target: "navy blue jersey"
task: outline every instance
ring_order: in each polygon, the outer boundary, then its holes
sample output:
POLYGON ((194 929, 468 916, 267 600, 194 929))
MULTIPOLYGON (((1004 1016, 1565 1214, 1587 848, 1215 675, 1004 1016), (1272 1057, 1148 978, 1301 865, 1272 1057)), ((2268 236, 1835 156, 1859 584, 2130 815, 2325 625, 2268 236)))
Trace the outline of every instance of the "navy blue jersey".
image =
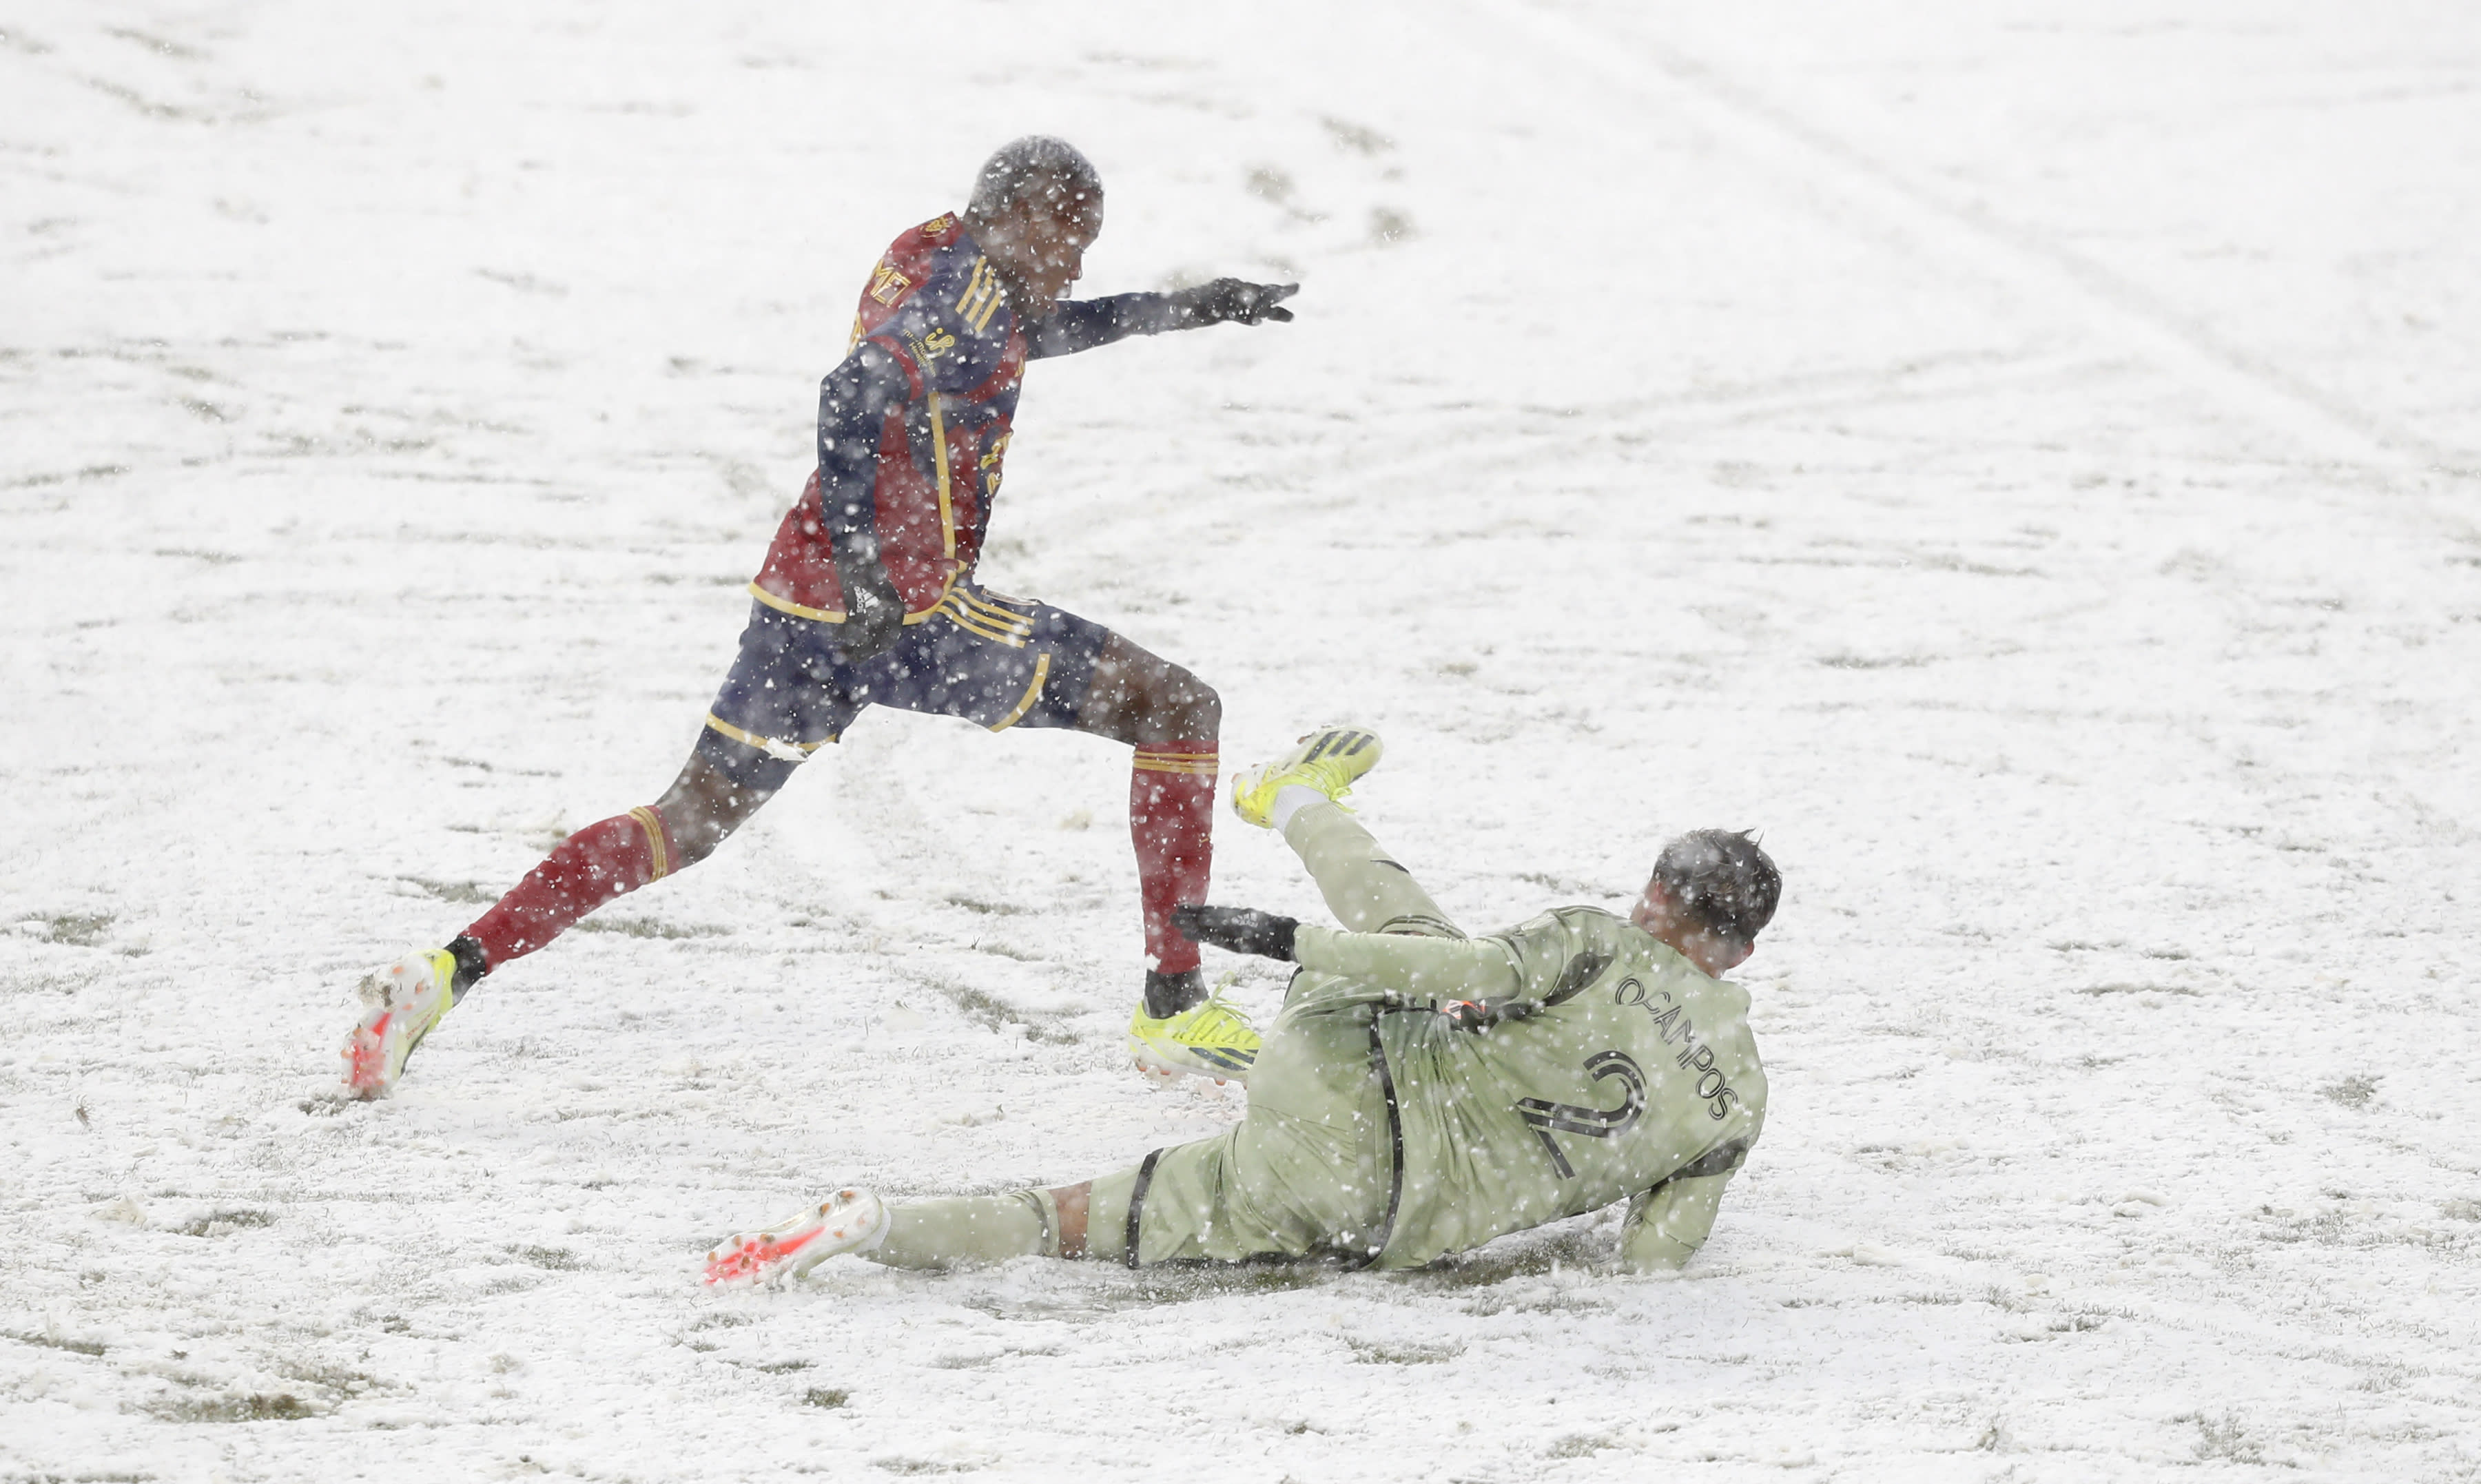
POLYGON ((800 617, 841 622, 844 603, 829 546, 840 533, 868 531, 876 536, 878 556, 910 614, 927 614, 977 563, 1000 484, 1025 362, 1173 327, 1175 317, 1165 295, 1136 294, 1060 304, 1042 322, 1022 326, 995 270, 956 215, 935 218, 900 235, 874 268, 861 296, 848 358, 822 389, 820 469, 783 522, 751 591, 760 602, 800 617))

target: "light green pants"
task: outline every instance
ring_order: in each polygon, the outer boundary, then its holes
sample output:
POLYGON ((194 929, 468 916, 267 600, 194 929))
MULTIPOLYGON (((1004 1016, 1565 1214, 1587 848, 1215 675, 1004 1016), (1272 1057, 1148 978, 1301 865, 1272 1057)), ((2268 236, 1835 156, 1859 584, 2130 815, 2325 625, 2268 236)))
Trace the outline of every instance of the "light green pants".
MULTIPOLYGON (((1326 1254, 1365 1259, 1383 1223, 1393 1155, 1377 1071, 1369 1002, 1347 981, 1297 975, 1249 1077, 1247 1112, 1237 1126, 1216 1137, 1157 1151, 1134 1168, 1067 1187, 897 1204, 888 1237, 868 1257, 890 1265, 929 1269, 988 1263, 1018 1256, 1085 1257, 1127 1263, 1326 1254)), ((1419 884, 1344 809, 1322 803, 1299 810, 1285 831, 1339 922, 1351 930, 1462 936, 1419 884)))

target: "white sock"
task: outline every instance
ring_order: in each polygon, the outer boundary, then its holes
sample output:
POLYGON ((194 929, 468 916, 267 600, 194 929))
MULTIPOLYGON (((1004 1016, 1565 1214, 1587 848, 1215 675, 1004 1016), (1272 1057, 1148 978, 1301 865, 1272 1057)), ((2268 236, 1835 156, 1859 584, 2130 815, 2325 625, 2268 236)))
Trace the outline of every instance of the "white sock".
POLYGON ((1305 806, 1332 802, 1320 790, 1295 783, 1279 789, 1268 812, 1269 824, 1279 833, 1284 832, 1294 816, 1305 806))

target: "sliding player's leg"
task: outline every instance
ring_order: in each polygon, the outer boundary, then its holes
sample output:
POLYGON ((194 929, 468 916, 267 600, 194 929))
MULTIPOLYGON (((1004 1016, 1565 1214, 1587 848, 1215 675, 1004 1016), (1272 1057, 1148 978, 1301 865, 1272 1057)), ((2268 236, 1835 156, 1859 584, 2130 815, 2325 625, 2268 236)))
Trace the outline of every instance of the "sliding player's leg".
POLYGON ((1290 816, 1281 832, 1312 874, 1331 911, 1346 929, 1357 932, 1416 934, 1461 938, 1465 936, 1406 869, 1391 857, 1353 815, 1325 798, 1305 802, 1290 816))
POLYGON ((693 751, 673 783, 656 802, 599 821, 570 835, 510 891, 444 948, 418 951, 366 976, 358 988, 366 1009, 345 1044, 347 1092, 375 1098, 393 1086, 412 1052, 480 977, 545 946, 592 910, 707 857, 788 780, 797 764, 839 733, 860 708, 834 684, 832 626, 795 619, 755 604, 737 658, 693 751))
POLYGON ((825 1259, 852 1252, 884 1265, 929 1270, 990 1265, 1021 1256, 1085 1258, 1092 1191, 1103 1187, 1102 1227, 1109 1237, 1113 1190, 1123 1218, 1134 1171, 1057 1190, 1024 1190, 1003 1195, 885 1202, 871 1191, 847 1187, 758 1232, 733 1236, 706 1254, 705 1283, 780 1285, 797 1280, 825 1259))
POLYGON ((849 1252, 889 1266, 931 1270, 988 1265, 1026 1256, 1140 1264, 1327 1254, 1364 1262, 1385 1245, 1392 1159, 1384 1103, 1371 1069, 1366 1021, 1329 1013, 1273 1035, 1252 1083, 1250 1111, 1241 1124, 1216 1137, 1157 1151, 1136 1166, 1071 1185, 983 1196, 884 1202, 867 1190, 844 1189, 760 1232, 731 1237, 707 1254, 705 1281, 780 1283, 797 1279, 824 1259, 849 1252))
POLYGON ((1350 931, 1464 936, 1406 870, 1392 858, 1338 800, 1379 761, 1384 749, 1376 734, 1361 728, 1330 727, 1311 732, 1288 754, 1236 773, 1233 786, 1234 811, 1246 822, 1276 829, 1302 859, 1339 922, 1350 931))
POLYGON ((850 1251, 886 1265, 928 1269, 984 1265, 1022 1256, 1084 1259, 1136 1265, 1192 1260, 1238 1262, 1256 1257, 1325 1254, 1362 1263, 1383 1248, 1394 1205, 1394 1143, 1386 1090, 1376 1071, 1366 1005, 1295 1003, 1271 1029, 1250 1084, 1248 1108, 1241 1122, 1219 1136, 1157 1151, 1134 1167, 1072 1185, 999 1195, 885 1202, 864 1190, 843 1190, 761 1232, 731 1238, 708 1254, 707 1282, 785 1281, 830 1256, 850 1251))

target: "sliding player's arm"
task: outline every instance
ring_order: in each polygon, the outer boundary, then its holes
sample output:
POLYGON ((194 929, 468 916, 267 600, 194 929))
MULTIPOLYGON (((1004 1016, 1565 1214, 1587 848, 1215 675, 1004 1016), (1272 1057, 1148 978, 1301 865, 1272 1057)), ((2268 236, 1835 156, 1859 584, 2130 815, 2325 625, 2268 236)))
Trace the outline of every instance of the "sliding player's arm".
POLYGON ((1679 1270, 1703 1245, 1711 1234, 1726 1185, 1745 1159, 1746 1145, 1736 1144, 1711 1152, 1661 1183, 1632 1198, 1621 1229, 1618 1261, 1623 1271, 1643 1273, 1679 1270))
POLYGON ((1297 290, 1298 284, 1270 285, 1227 278, 1170 293, 1133 293, 1093 299, 1061 301, 1050 316, 1025 326, 1028 360, 1084 351, 1135 335, 1150 335, 1229 322, 1254 325, 1267 320, 1289 321, 1293 315, 1279 304, 1297 290))
POLYGON ((1295 942, 1295 960, 1312 971, 1346 977, 1410 998, 1502 1004, 1518 1000, 1525 984, 1505 938, 1453 939, 1422 935, 1357 933, 1310 925, 1299 928, 1295 942))
POLYGON ((1462 1028, 1486 1029, 1504 1021, 1524 1019, 1582 990, 1611 962, 1615 950, 1610 938, 1622 920, 1593 909, 1568 908, 1547 913, 1504 932, 1475 940, 1395 933, 1359 933, 1298 924, 1295 920, 1246 908, 1185 906, 1175 910, 1174 923, 1194 941, 1300 964, 1307 969, 1354 980, 1395 997, 1429 1001, 1462 1028))
POLYGON ((1512 1002, 1524 988, 1518 952, 1508 936, 1473 940, 1404 934, 1357 933, 1303 924, 1293 919, 1249 908, 1185 906, 1175 909, 1174 923, 1190 939, 1235 951, 1294 962, 1311 971, 1349 978, 1388 994, 1443 1002, 1512 1002))

